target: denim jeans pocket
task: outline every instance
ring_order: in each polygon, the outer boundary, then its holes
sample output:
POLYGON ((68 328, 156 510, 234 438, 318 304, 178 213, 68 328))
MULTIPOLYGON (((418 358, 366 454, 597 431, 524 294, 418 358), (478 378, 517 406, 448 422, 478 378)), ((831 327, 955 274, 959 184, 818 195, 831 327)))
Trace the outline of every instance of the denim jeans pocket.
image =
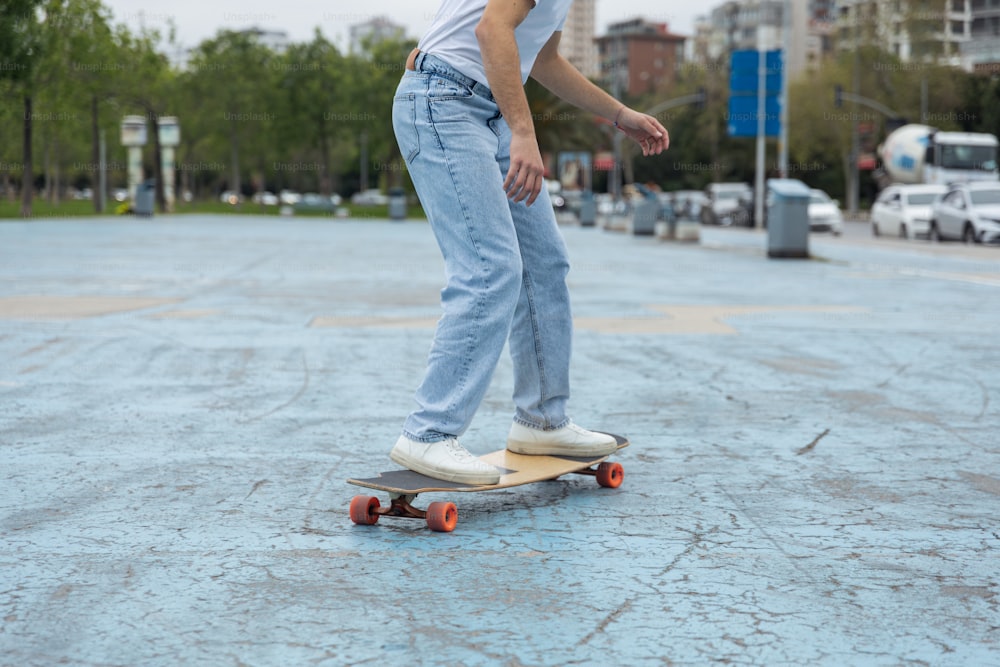
POLYGON ((427 92, 428 98, 433 101, 438 100, 445 100, 464 99, 472 97, 474 93, 470 87, 464 84, 444 76, 432 76, 429 78, 427 92))
POLYGON ((416 126, 416 94, 410 93, 396 96, 393 103, 392 114, 393 129, 402 155, 407 163, 411 161, 419 154, 420 149, 419 136, 416 126))

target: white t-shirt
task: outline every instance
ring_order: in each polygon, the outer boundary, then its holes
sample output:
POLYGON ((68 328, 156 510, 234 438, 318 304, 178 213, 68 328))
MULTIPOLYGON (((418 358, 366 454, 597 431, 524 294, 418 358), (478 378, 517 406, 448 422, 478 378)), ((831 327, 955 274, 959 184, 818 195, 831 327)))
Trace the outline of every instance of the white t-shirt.
MULTIPOLYGON (((428 31, 419 42, 418 47, 421 51, 439 57, 457 70, 483 84, 488 85, 478 41, 475 34, 475 29, 481 19, 488 0, 442 0, 441 5, 428 31)), ((521 62, 522 82, 526 82, 539 52, 555 32, 562 31, 572 0, 536 0, 536 5, 515 31, 521 62)))

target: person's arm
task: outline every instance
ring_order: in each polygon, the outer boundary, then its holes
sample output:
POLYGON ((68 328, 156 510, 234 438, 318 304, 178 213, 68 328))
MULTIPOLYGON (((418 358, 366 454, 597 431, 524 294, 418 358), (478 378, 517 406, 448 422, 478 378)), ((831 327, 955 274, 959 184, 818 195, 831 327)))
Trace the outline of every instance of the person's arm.
POLYGON ((618 128, 638 143, 646 156, 657 154, 669 148, 669 133, 655 117, 635 111, 617 100, 585 77, 570 63, 557 52, 561 33, 556 31, 539 53, 530 76, 543 86, 570 104, 616 123, 618 128))
POLYGON ((510 167, 503 186, 510 198, 517 202, 524 201, 530 206, 540 193, 543 184, 544 166, 535 135, 533 121, 521 78, 519 51, 514 32, 535 6, 535 0, 489 0, 475 32, 481 50, 488 85, 512 133, 510 167))

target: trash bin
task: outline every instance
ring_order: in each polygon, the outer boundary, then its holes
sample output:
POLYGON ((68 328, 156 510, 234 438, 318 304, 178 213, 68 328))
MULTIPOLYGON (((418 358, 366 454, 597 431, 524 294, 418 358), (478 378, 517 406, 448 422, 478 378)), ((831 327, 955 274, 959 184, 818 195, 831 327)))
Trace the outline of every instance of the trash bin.
POLYGON ((768 181, 767 229, 768 243, 768 256, 772 258, 809 258, 808 244, 809 230, 808 206, 811 195, 810 188, 800 181, 792 179, 773 179, 768 181))
POLYGON ((660 203, 655 199, 645 199, 635 204, 633 213, 632 228, 633 235, 653 235, 656 229, 656 225, 660 211, 660 203))
POLYGON ((390 189, 389 194, 388 213, 391 220, 402 220, 406 218, 407 214, 407 203, 405 190, 399 187, 390 189))
POLYGON ((137 186, 133 211, 136 216, 145 217, 152 217, 154 212, 155 198, 155 179, 149 179, 141 183, 137 186))
POLYGON ((580 203, 579 216, 579 222, 582 227, 591 227, 596 225, 596 202, 592 192, 586 191, 583 195, 580 203))

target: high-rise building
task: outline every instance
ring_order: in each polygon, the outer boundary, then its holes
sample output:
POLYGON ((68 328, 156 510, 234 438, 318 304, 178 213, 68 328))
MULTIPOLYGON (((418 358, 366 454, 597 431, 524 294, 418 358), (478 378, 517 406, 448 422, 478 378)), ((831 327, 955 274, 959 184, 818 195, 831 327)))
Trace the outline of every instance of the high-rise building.
POLYGON ((895 0, 891 2, 877 2, 873 0, 837 0, 837 35, 838 49, 853 50, 858 44, 876 44, 895 55, 903 62, 931 62, 942 64, 960 65, 963 45, 970 40, 973 2, 966 0, 943 0, 931 4, 915 0, 895 0))
POLYGON ((733 50, 781 49, 785 47, 784 27, 786 23, 785 7, 790 7, 788 51, 784 58, 790 76, 794 78, 820 60, 830 49, 830 24, 827 18, 832 8, 832 0, 731 0, 718 6, 706 17, 702 17, 698 23, 694 57, 706 62, 725 60, 733 50))
POLYGON ((662 86, 669 86, 675 79, 677 70, 683 64, 686 36, 670 33, 667 23, 652 23, 639 18, 610 25, 607 34, 597 39, 600 58, 601 77, 604 84, 615 93, 635 96, 654 91, 662 86))
POLYGON ((406 36, 406 31, 404 27, 391 21, 386 17, 375 17, 368 21, 350 26, 349 31, 349 53, 359 53, 363 51, 365 43, 376 43, 387 40, 404 40, 406 36))
POLYGON ((269 30, 256 27, 237 31, 240 33, 252 37, 259 43, 277 53, 284 53, 287 49, 291 42, 287 32, 280 30, 269 30))
POLYGON ((969 41, 963 44, 961 48, 963 63, 967 69, 992 74, 1000 74, 1000 0, 971 0, 970 4, 971 20, 969 41))
POLYGON ((565 23, 560 41, 560 53, 587 77, 596 79, 600 74, 600 64, 598 54, 598 48, 594 40, 596 32, 596 0, 574 0, 565 23))

